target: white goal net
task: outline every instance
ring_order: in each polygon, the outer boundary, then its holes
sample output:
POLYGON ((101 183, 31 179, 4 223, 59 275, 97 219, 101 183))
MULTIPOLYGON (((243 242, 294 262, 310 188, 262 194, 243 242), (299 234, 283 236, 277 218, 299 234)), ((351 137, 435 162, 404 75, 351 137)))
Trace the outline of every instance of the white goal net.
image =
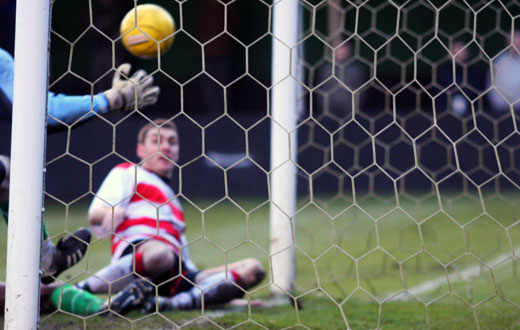
MULTIPOLYGON (((61 324, 89 328, 112 322, 113 327, 256 328, 389 328, 514 328, 519 325, 520 303, 520 146, 519 118, 520 81, 520 5, 516 1, 444 0, 298 0, 299 29, 296 44, 288 45, 272 31, 274 11, 286 1, 241 0, 155 1, 170 12, 177 24, 173 47, 158 59, 140 60, 125 52, 117 31, 123 15, 140 2, 84 1, 77 3, 57 0, 52 3, 50 90, 57 93, 93 95, 108 88, 115 68, 122 62, 131 62, 135 70, 142 68, 153 75, 161 91, 157 105, 61 125, 62 132, 47 137, 46 222, 53 241, 87 224, 87 208, 109 170, 120 162, 140 163, 135 154, 136 130, 148 121, 161 117, 171 119, 179 128, 181 155, 170 183, 185 212, 187 244, 192 260, 201 270, 251 257, 261 261, 267 277, 258 285, 245 291, 244 299, 229 306, 204 306, 193 311, 175 312, 132 313, 109 318, 80 315, 59 308, 41 317, 41 326, 52 328, 61 324), (285 130, 286 139, 272 142, 297 151, 284 164, 294 166, 296 180, 288 178, 289 191, 296 200, 293 214, 286 214, 273 198, 273 174, 284 165, 270 163, 270 132, 275 129, 285 130), (298 85, 295 105, 296 124, 287 128, 274 117, 271 95, 289 79, 298 85), (289 288, 283 287, 285 306, 270 298, 280 269, 274 269, 273 259, 289 251, 294 252, 296 263, 287 262, 285 271, 294 269, 295 279, 289 288), (273 252, 271 243, 282 239, 270 232, 269 207, 282 210, 290 245, 273 252), (272 51, 275 43, 286 47, 287 75, 278 82, 271 77, 272 51)), ((91 241, 86 259, 59 277, 59 284, 76 284, 110 263, 111 234, 91 241)))

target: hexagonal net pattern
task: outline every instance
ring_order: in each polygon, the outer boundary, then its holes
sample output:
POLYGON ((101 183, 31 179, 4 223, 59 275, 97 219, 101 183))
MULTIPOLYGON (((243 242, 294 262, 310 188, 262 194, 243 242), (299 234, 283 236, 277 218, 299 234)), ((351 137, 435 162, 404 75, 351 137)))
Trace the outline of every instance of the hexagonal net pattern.
MULTIPOLYGON (((269 166, 270 127, 277 124, 273 119, 270 99, 273 89, 284 81, 271 81, 271 44, 279 42, 271 27, 273 12, 284 0, 210 0, 157 2, 171 13, 176 23, 173 48, 159 58, 142 60, 126 53, 117 30, 122 17, 137 4, 85 1, 72 5, 65 1, 54 0, 51 36, 51 91, 92 96, 109 88, 113 73, 120 63, 129 62, 153 76, 161 91, 157 105, 104 115, 93 110, 73 123, 57 119, 60 133, 49 135, 47 145, 46 222, 53 240, 88 224, 87 208, 93 199, 108 205, 112 227, 91 241, 85 259, 58 278, 60 300, 51 313, 42 317, 41 327, 66 323, 85 328, 109 324, 115 327, 234 328, 466 328, 506 327, 517 323, 520 312, 520 208, 519 85, 520 69, 520 6, 514 2, 474 0, 299 0, 302 29, 295 45, 287 45, 287 56, 297 56, 299 76, 289 69, 285 78, 300 84, 298 124, 289 130, 290 141, 273 141, 282 144, 297 143, 297 158, 289 160, 297 172, 297 204, 295 213, 286 216, 293 228, 291 246, 296 256, 296 278, 293 292, 286 292, 288 305, 271 299, 273 253, 270 249, 269 210, 272 195, 270 177, 276 169, 269 166), (147 313, 140 313, 144 303, 128 314, 109 306, 110 318, 103 318, 98 311, 87 315, 66 309, 63 287, 94 277, 105 284, 98 296, 110 305, 122 285, 140 280, 153 288, 143 301, 155 297, 147 313), (161 254, 159 260, 141 259, 148 241, 164 241, 162 216, 167 208, 182 213, 186 239, 177 236, 173 258, 189 258, 202 271, 225 264, 220 278, 209 284, 187 274, 185 264, 176 263, 161 275, 141 269, 169 263, 161 254), (123 235, 117 213, 124 201, 110 202, 100 191, 101 182, 113 167, 123 162, 128 174, 116 184, 132 186, 124 200, 137 200, 154 210, 151 227, 156 236, 139 239, 123 235), (148 156, 136 155, 136 135, 141 126, 161 117, 177 123, 181 158, 158 147, 148 156), (139 173, 159 152, 174 171, 167 183, 172 194, 154 200, 142 189, 139 173), (114 278, 106 279, 99 272, 111 263, 110 245, 121 240, 133 257, 128 269, 114 278), (201 301, 182 312, 177 304, 164 308, 159 297, 180 297, 179 282, 201 301), (264 280, 252 286, 236 266, 243 259, 266 272, 264 280), (228 299, 213 301, 211 294, 223 284, 232 284, 225 292, 238 291, 228 299)), ((169 131, 163 125, 156 132, 169 131)))

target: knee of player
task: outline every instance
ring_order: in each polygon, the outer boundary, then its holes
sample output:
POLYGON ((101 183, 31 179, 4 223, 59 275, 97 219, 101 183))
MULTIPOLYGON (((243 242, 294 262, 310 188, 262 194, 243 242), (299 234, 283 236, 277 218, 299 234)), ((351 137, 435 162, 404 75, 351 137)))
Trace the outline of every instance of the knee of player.
POLYGON ((174 252, 168 249, 158 249, 146 251, 143 257, 145 261, 145 267, 147 272, 163 272, 168 270, 172 268, 174 264, 175 260, 175 256, 174 252))
POLYGON ((244 260, 245 267, 245 275, 242 279, 247 289, 251 288, 259 284, 265 277, 265 271, 261 262, 256 259, 251 258, 244 260))

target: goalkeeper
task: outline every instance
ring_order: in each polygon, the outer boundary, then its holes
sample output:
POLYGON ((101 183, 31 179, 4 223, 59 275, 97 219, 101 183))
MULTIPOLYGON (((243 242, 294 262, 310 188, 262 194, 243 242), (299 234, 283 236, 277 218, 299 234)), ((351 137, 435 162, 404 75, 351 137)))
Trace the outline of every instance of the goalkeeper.
MULTIPOLYGON (((73 96, 52 93, 48 93, 48 130, 53 131, 60 127, 60 122, 69 125, 80 119, 87 119, 93 117, 96 113, 103 114, 118 110, 129 111, 157 103, 160 88, 153 85, 153 77, 146 74, 145 70, 139 70, 130 77, 131 64, 126 63, 119 66, 114 76, 111 89, 95 95, 73 96), (123 79, 122 75, 130 79, 123 79)), ((49 283, 66 269, 77 263, 85 254, 91 235, 87 229, 82 228, 60 241, 56 247, 49 239, 44 225, 43 224, 44 237, 41 266, 43 271, 42 282, 49 283)), ((10 121, 12 109, 14 68, 14 59, 9 53, 0 48, 0 117, 10 121)), ((7 222, 9 177, 9 156, 0 154, 0 212, 7 222)))

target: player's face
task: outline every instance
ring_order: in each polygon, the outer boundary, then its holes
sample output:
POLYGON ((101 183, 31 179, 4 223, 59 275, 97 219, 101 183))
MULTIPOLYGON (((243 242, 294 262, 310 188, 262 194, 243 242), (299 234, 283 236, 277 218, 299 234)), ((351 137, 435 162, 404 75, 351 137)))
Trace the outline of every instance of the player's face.
POLYGON ((168 128, 161 128, 159 135, 156 129, 150 129, 146 134, 143 143, 139 143, 137 146, 137 154, 140 159, 145 161, 142 163, 142 167, 163 177, 170 177, 174 168, 174 163, 178 161, 179 155, 179 141, 177 132, 168 128))

